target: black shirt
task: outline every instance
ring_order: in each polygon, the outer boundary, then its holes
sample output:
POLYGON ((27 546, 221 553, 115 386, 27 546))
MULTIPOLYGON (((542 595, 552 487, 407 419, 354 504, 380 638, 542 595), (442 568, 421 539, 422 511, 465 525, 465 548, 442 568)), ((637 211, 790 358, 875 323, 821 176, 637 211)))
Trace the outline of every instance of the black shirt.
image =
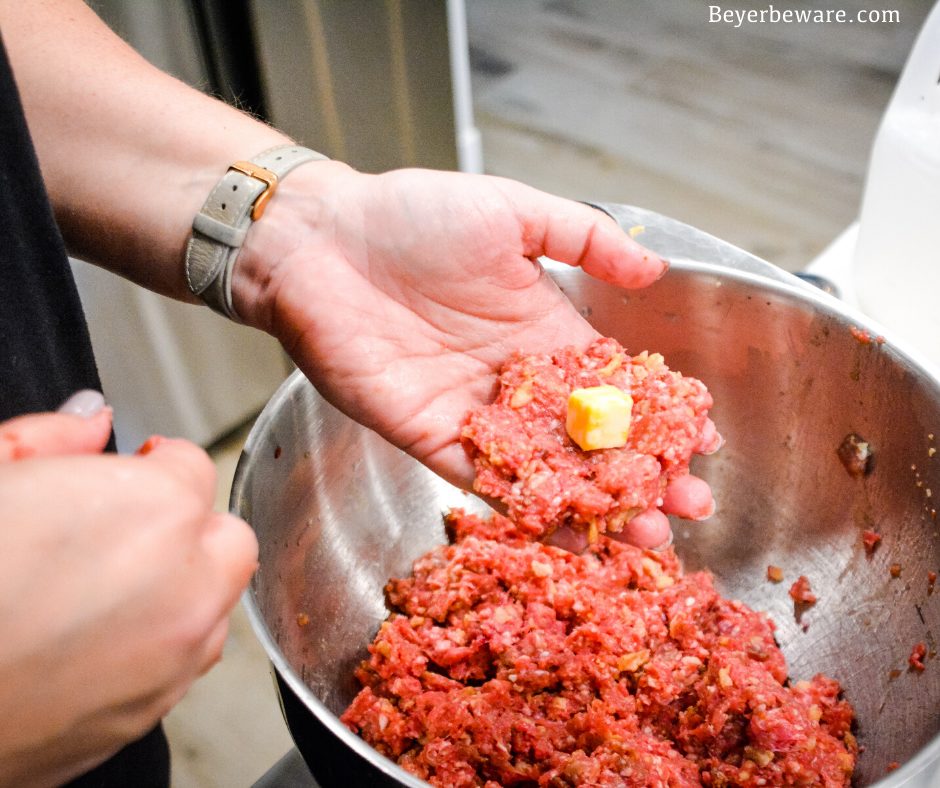
POLYGON ((0 54, 0 234, 0 420, 28 412, 56 409, 69 395, 82 388, 101 389, 88 334, 60 232, 55 223, 4 50, 0 54))
MULTIPOLYGON (((29 412, 54 410, 70 395, 83 388, 101 389, 83 313, 60 233, 53 216, 6 53, 0 41, 0 421, 29 412)), ((73 784, 79 786, 166 786, 169 781, 169 757, 165 738, 160 727, 73 784)))

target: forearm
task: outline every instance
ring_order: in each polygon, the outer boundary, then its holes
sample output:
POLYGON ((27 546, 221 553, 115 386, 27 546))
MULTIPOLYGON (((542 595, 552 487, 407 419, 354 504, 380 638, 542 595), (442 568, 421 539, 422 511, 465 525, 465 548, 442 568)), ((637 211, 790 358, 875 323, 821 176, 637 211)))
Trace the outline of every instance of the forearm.
POLYGON ((230 162, 248 158, 264 149, 288 141, 282 133, 183 84, 150 65, 108 29, 85 5, 77 0, 0 0, 0 25, 52 204, 70 252, 165 294, 191 301, 183 275, 182 258, 193 217, 230 162))

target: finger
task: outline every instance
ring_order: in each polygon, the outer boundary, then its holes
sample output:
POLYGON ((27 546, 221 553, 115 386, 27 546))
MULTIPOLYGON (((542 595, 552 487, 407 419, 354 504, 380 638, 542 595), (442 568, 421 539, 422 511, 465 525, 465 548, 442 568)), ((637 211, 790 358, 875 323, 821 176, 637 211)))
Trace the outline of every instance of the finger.
POLYGON ((671 538, 671 529, 668 519, 665 514, 657 509, 652 508, 637 515, 627 522, 622 531, 615 533, 611 532, 607 535, 619 541, 626 542, 640 548, 649 549, 658 548, 670 542, 671 538))
POLYGON ((206 640, 203 652, 202 662, 199 668, 199 676, 204 675, 222 659, 225 644, 228 634, 230 622, 230 618, 227 614, 218 623, 206 640))
POLYGON ((256 546, 249 544, 249 549, 240 551, 225 546, 218 535, 235 525, 242 532, 248 530, 246 524, 231 515, 214 514, 207 525, 203 543, 207 561, 200 565, 199 573, 205 584, 203 590, 180 615, 177 621, 184 620, 172 646, 162 648, 150 673, 154 689, 133 703, 142 713, 163 716, 182 698, 196 679, 209 671, 221 659, 229 629, 231 613, 250 574, 256 567, 256 546))
POLYGON ((708 484, 703 480, 690 474, 672 478, 667 485, 663 498, 662 511, 668 514, 673 514, 686 519, 700 521, 708 518, 715 512, 715 502, 708 484))
POLYGON ((0 463, 39 457, 65 456, 101 453, 108 441, 111 433, 112 410, 106 406, 96 413, 87 417, 65 413, 49 413, 28 415, 9 420, 0 424, 0 463))
POLYGON ((555 260, 580 267, 591 276, 621 287, 636 288, 650 285, 664 274, 669 266, 661 257, 639 244, 623 231, 615 221, 601 211, 588 206, 526 188, 515 202, 517 213, 524 227, 525 255, 531 257, 546 255, 555 260))
MULTIPOLYGON (((423 454, 416 448, 410 452, 422 462, 451 484, 466 491, 472 492, 475 475, 475 469, 469 453, 463 444, 455 440, 446 444, 442 448, 423 454)), ((486 502, 493 506, 492 500, 486 502)))
POLYGON ((696 453, 704 455, 712 454, 718 451, 724 444, 724 440, 718 432, 715 423, 710 419, 706 419, 703 429, 699 445, 696 449, 696 453))
POLYGON ((218 576, 220 609, 219 615, 227 616, 238 600, 258 565, 258 544, 254 532, 246 522, 230 514, 215 514, 211 519, 202 536, 202 546, 218 576))
POLYGON ((158 464, 184 484, 187 488, 195 491, 207 509, 211 509, 215 501, 216 487, 216 468, 206 452, 194 444, 186 440, 165 438, 161 436, 152 436, 136 452, 144 461, 158 464))
POLYGON ((106 404, 102 393, 92 389, 84 389, 78 391, 68 398, 57 410, 58 413, 63 413, 80 416, 87 418, 95 415, 105 408, 106 404))
POLYGON ((560 527, 547 536, 544 540, 545 544, 551 546, 558 547, 573 553, 578 554, 584 551, 588 545, 588 535, 586 529, 573 529, 569 527, 560 527))

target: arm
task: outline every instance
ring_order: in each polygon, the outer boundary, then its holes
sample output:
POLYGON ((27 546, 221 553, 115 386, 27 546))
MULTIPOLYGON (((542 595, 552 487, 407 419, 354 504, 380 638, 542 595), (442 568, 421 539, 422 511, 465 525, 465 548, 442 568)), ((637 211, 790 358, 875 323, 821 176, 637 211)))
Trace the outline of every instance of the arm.
MULTIPOLYGON (((233 273, 233 303, 245 322, 274 334, 325 396, 351 416, 373 428, 447 478, 469 488, 473 471, 458 438, 464 413, 490 399, 498 367, 512 350, 548 351, 562 344, 586 345, 596 334, 539 268, 536 258, 545 254, 619 286, 647 286, 666 270, 663 261, 625 235, 611 219, 592 209, 500 178, 411 170, 365 176, 338 162, 313 162, 298 168, 281 183, 262 220, 252 226, 233 273)), ((193 216, 228 164, 287 140, 279 132, 189 88, 145 63, 77 0, 0 1, 0 19, 52 199, 68 244, 76 253, 160 292, 191 301, 183 277, 183 251, 193 216)))
POLYGON ((36 0, 28 3, 0 0, 0 31, 12 65, 48 191, 70 252, 110 269, 159 292, 184 300, 192 300, 183 280, 181 262, 193 216, 229 163, 288 140, 283 134, 195 90, 153 67, 107 28, 81 0, 36 0))
MULTIPOLYGON (((164 294, 188 301, 193 300, 184 285, 181 261, 194 214, 230 163, 290 140, 278 131, 194 89, 156 69, 120 39, 80 0, 39 0, 26 4, 12 0, 0 0, 0 30, 10 57, 50 197, 70 251, 164 294)), ((539 254, 551 234, 562 257, 591 266, 593 254, 583 245, 606 219, 566 201, 556 200, 554 215, 538 213, 549 205, 517 206, 532 214, 534 236, 528 256, 539 254)), ((614 267, 649 270, 628 272, 627 279, 650 280, 660 273, 663 264, 628 239, 619 239, 623 260, 599 262, 596 270, 605 278, 618 278, 614 267)), ((308 201, 327 194, 334 183, 355 173, 339 162, 322 162, 306 166, 304 187, 290 189, 293 173, 280 190, 303 194, 308 201)))

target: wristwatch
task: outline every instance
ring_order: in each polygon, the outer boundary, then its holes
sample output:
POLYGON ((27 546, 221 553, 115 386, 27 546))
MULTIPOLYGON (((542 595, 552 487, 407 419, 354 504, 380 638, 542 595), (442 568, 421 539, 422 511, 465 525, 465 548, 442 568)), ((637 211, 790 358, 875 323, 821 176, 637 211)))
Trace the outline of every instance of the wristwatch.
POLYGON ((185 259, 186 280, 190 291, 217 312, 237 322, 241 322, 232 303, 231 280, 234 264, 251 223, 260 219, 281 178, 300 165, 312 161, 329 159, 322 154, 298 145, 281 145, 265 151, 250 160, 234 162, 209 195, 193 222, 192 234, 187 244, 185 259))

